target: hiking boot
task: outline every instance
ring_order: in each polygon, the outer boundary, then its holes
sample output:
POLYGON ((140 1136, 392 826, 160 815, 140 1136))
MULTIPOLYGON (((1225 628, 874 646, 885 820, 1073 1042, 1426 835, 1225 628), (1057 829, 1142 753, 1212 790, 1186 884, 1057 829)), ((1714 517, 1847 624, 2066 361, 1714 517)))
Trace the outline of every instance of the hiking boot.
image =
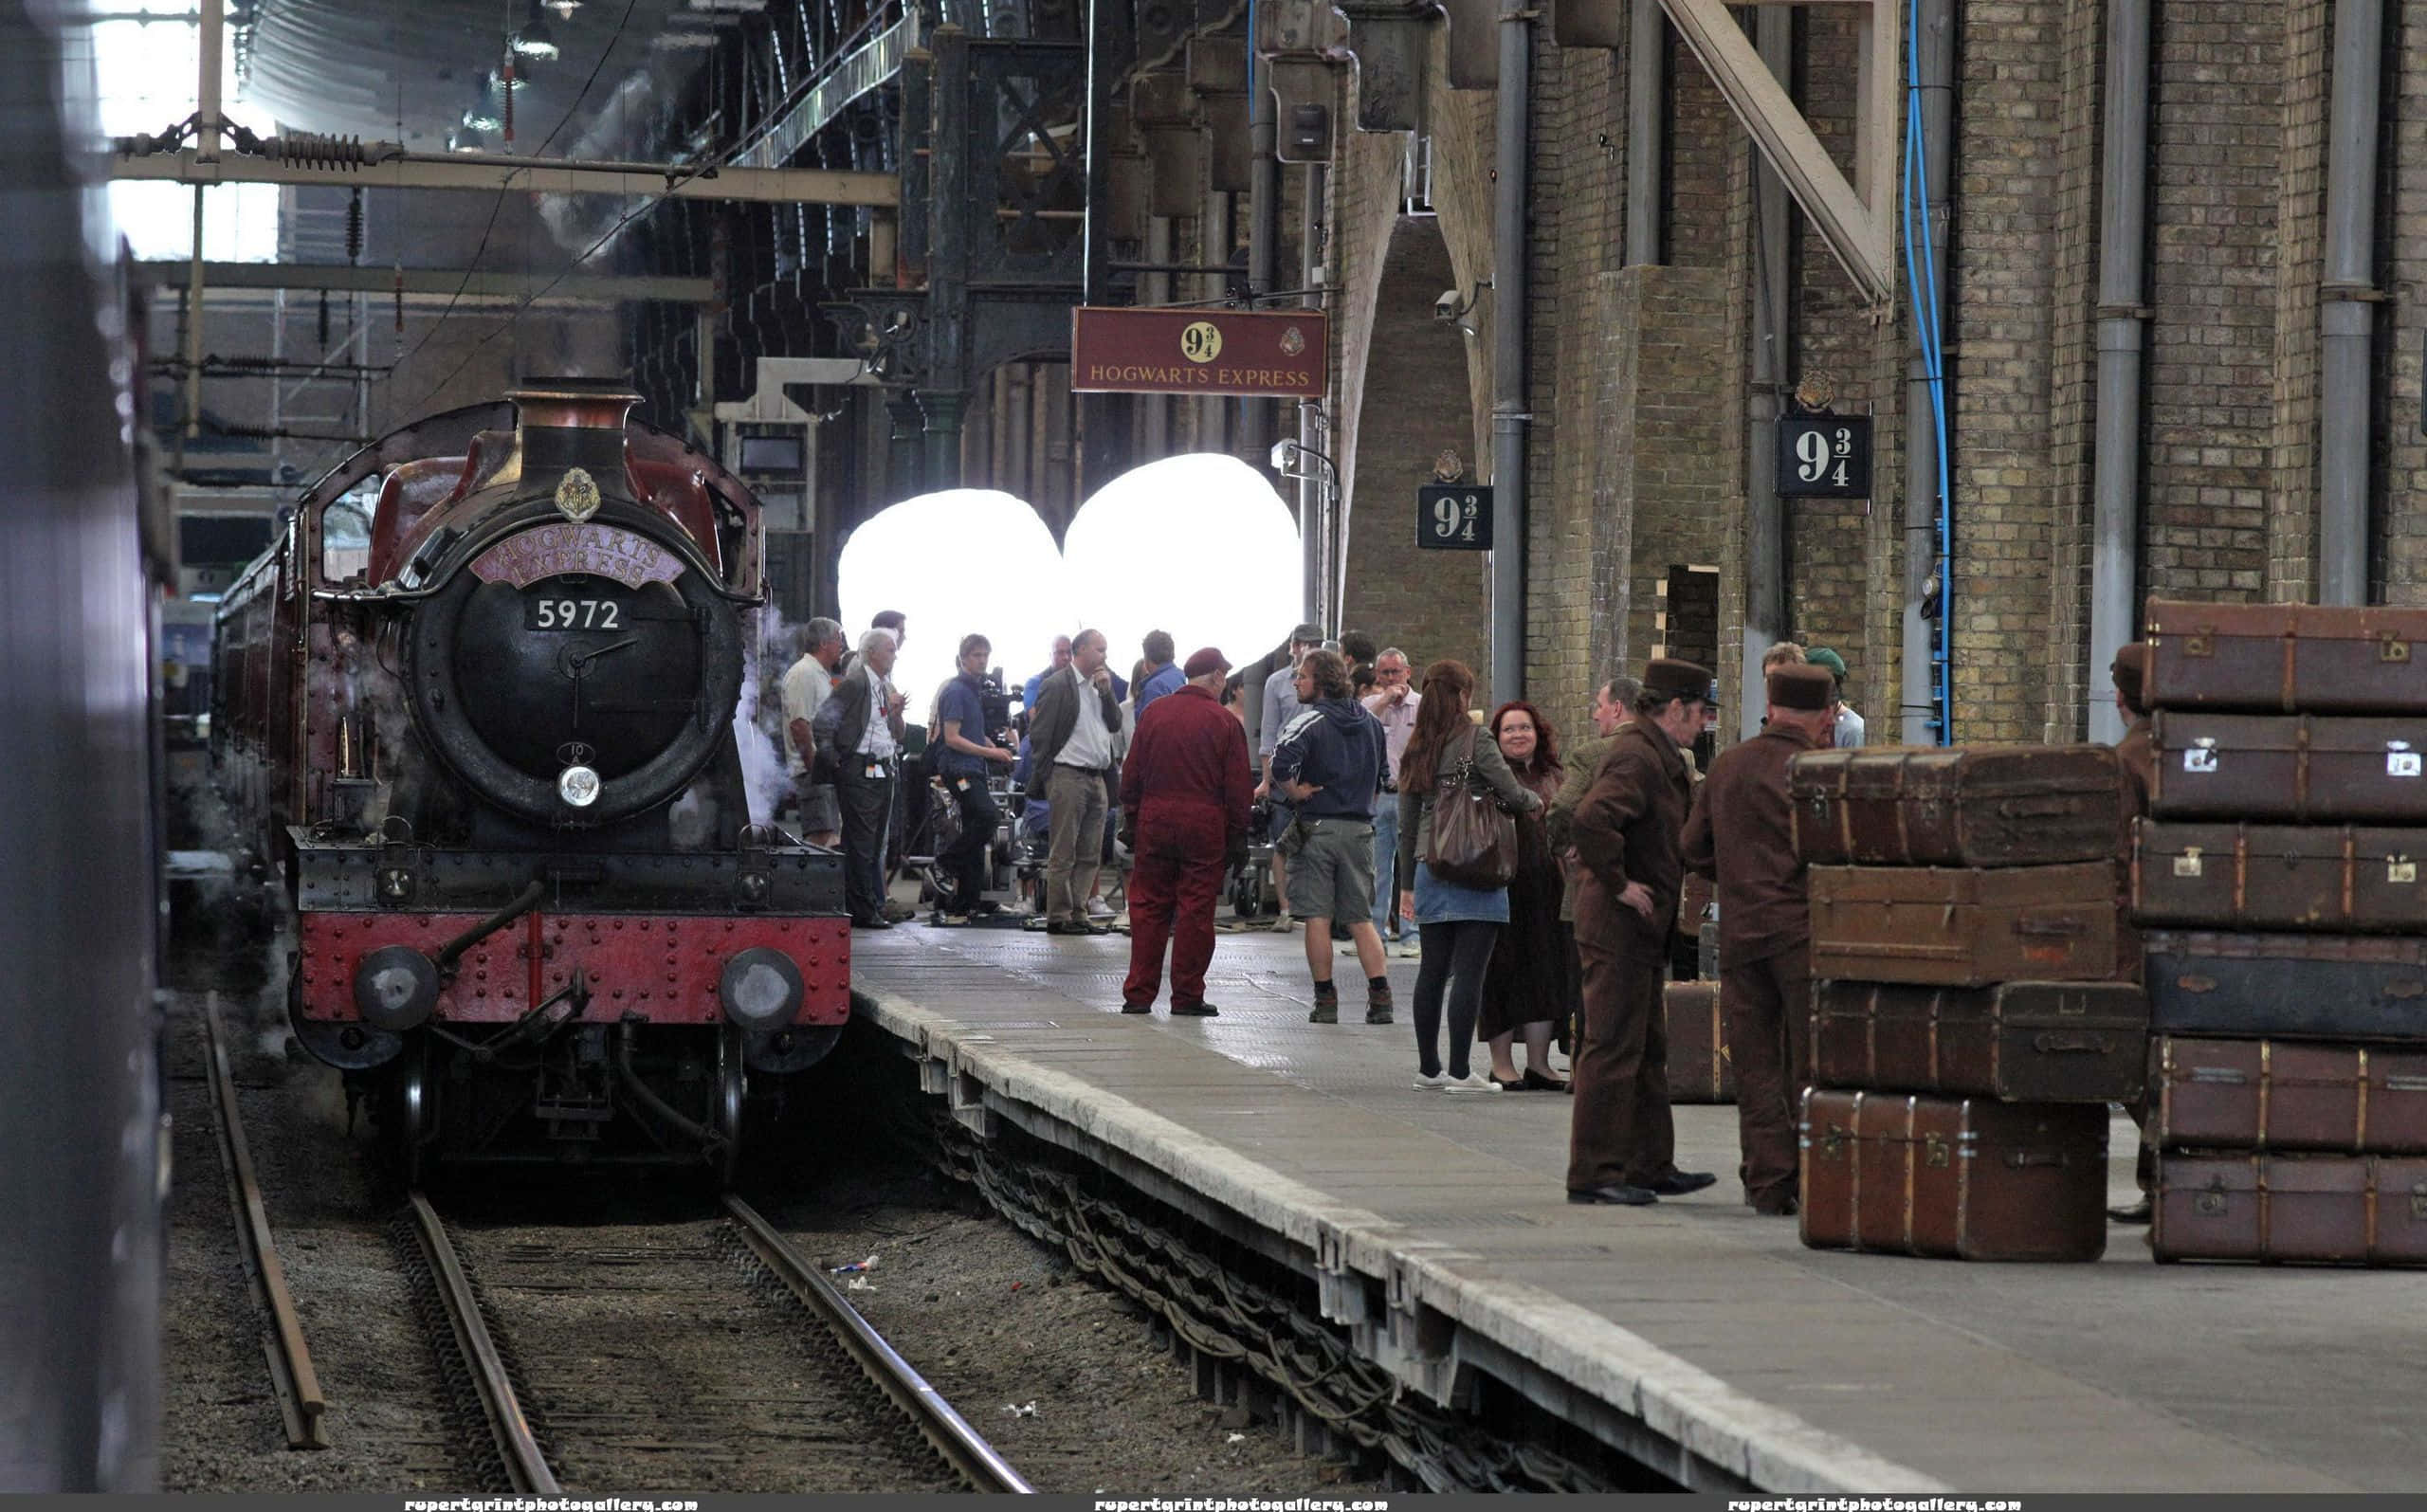
POLYGON ((1378 988, 1369 988, 1365 1022, 1370 1025, 1388 1024, 1395 1022, 1393 995, 1388 986, 1378 988))
POLYGON ((1338 1024, 1338 999, 1323 999, 1318 998, 1307 1021, 1314 1024, 1338 1024))

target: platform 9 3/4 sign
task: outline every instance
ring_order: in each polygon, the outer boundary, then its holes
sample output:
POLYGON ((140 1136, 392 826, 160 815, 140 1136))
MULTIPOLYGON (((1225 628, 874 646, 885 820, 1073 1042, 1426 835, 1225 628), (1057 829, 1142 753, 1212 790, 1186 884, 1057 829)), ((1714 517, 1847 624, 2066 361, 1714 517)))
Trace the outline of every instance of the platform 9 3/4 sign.
POLYGON ((1492 487, 1459 483, 1455 485, 1425 485, 1418 488, 1417 545, 1420 549, 1483 551, 1492 546, 1492 487))
POLYGON ((1871 417, 1816 414, 1781 416, 1778 423, 1777 478, 1779 494, 1783 497, 1870 498, 1871 494, 1871 417))

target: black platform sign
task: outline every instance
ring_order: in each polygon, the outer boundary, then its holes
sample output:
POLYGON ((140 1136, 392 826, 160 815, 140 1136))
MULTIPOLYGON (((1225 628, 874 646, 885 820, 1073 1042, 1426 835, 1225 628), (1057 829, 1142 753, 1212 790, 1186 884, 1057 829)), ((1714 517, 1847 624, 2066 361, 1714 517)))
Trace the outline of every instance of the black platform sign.
POLYGON ((1455 485, 1425 485, 1418 488, 1417 547, 1424 549, 1468 551, 1486 551, 1492 546, 1493 491, 1492 487, 1459 483, 1455 485))
POLYGON ((1870 416, 1782 415, 1778 422, 1777 478, 1779 496, 1866 499, 1871 496, 1871 420, 1870 416))

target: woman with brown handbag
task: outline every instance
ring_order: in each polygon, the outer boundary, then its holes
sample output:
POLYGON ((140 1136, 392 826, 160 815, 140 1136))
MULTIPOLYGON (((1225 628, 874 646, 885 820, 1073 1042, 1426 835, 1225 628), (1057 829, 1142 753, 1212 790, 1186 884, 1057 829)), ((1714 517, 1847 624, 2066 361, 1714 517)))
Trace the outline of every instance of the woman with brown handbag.
MULTIPOLYGON (((1485 977, 1476 1034, 1489 1046, 1491 1065, 1487 1074, 1504 1090, 1567 1090, 1567 1082, 1554 1071, 1549 1057, 1556 1021, 1565 1015, 1577 983, 1569 966, 1576 954, 1570 927, 1560 918, 1565 879, 1561 863, 1549 845, 1539 814, 1518 816, 1519 866, 1508 888, 1510 919, 1501 929, 1485 977), (1526 1047, 1526 1070, 1520 1076, 1511 1051, 1521 1033, 1526 1047)), ((1554 728, 1533 704, 1521 701, 1505 703, 1493 713, 1488 728, 1516 778, 1548 804, 1558 795, 1565 776, 1554 728)))
POLYGON ((1415 989, 1414 1018, 1419 1055, 1418 1089, 1496 1093, 1499 1084, 1472 1071, 1469 1063, 1483 981, 1499 926, 1510 919, 1507 884, 1517 866, 1517 839, 1511 812, 1536 812, 1542 800, 1516 779, 1495 743, 1468 716, 1475 677, 1463 663, 1445 659, 1425 669, 1418 716, 1399 766, 1398 871, 1414 884, 1400 894, 1400 914, 1419 928, 1422 961, 1415 989), (1446 1005, 1449 1027, 1447 1076, 1438 1043, 1446 1005))

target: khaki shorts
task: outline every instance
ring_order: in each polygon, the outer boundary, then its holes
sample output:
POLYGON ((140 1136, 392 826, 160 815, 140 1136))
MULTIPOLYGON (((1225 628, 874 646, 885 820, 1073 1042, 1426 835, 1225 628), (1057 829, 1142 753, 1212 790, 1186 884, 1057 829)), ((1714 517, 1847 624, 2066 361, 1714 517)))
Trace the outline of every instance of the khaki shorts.
POLYGON ((1368 820, 1336 817, 1301 818, 1298 828, 1305 843, 1287 859, 1287 891, 1291 916, 1297 920, 1327 919, 1348 923, 1371 920, 1375 874, 1373 849, 1374 825, 1368 820))

